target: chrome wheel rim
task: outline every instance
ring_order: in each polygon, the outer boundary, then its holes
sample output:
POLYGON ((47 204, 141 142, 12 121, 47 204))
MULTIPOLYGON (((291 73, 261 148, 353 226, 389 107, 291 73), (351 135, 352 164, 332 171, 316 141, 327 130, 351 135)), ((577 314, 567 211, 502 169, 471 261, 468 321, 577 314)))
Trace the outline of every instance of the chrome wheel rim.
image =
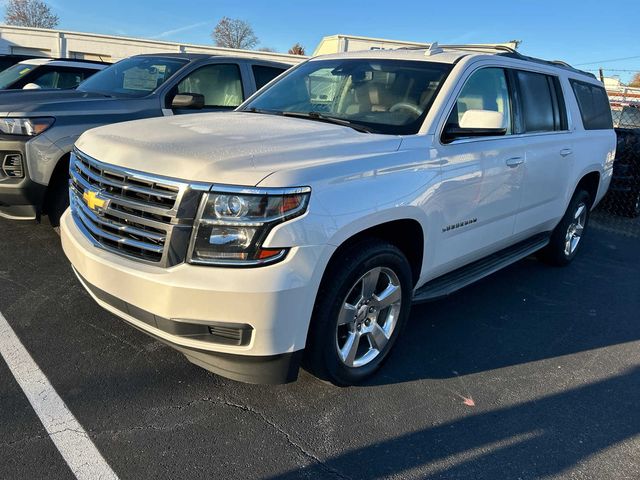
POLYGON ((357 368, 369 364, 383 352, 391 337, 396 326, 401 309, 402 301, 402 291, 399 279, 391 269, 384 267, 377 267, 370 270, 357 280, 349 291, 342 304, 338 317, 336 332, 336 344, 338 356, 341 362, 348 367, 357 368))
POLYGON ((587 216, 587 205, 581 202, 574 213, 572 221, 568 227, 565 240, 565 247, 564 252, 566 256, 572 255, 576 250, 583 235, 587 216))

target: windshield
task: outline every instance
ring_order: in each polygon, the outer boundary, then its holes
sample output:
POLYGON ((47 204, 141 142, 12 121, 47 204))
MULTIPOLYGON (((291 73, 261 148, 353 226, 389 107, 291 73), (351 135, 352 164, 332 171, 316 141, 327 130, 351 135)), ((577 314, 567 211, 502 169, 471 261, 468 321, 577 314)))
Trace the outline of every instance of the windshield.
POLYGON ((132 57, 121 61, 97 73, 78 86, 79 91, 102 93, 117 96, 142 97, 148 95, 159 87, 188 62, 186 59, 154 57, 132 57))
POLYGON ((297 68, 260 94, 242 109, 283 115, 300 114, 312 120, 338 119, 346 124, 359 125, 372 132, 391 134, 412 134, 417 133, 442 83, 451 69, 451 65, 420 61, 348 59, 309 61, 297 68))
POLYGON ((0 89, 6 89, 10 87, 14 83, 18 80, 26 75, 37 67, 39 65, 34 65, 22 64, 18 63, 8 68, 0 73, 0 89))

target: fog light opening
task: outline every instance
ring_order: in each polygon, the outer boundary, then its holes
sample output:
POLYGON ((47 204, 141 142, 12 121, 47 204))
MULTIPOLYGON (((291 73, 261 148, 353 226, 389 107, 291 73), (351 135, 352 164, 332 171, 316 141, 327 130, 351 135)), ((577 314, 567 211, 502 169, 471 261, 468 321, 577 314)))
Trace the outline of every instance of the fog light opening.
POLYGON ((3 160, 2 166, 2 170, 5 176, 13 178, 24 178, 24 172, 21 154, 15 153, 17 154, 6 154, 3 160))

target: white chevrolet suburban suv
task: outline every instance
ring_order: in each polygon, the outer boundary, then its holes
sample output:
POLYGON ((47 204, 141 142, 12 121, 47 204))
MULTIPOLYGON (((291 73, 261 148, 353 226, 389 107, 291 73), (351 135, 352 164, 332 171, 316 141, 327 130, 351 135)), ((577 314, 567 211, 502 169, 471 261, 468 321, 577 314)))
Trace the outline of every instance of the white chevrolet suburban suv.
POLYGON ((248 382, 279 383, 296 380, 301 363, 318 376, 339 385, 355 384, 375 372, 390 352, 407 320, 412 302, 439 298, 535 252, 551 264, 567 265, 578 252, 591 211, 607 191, 616 145, 608 99, 602 85, 591 75, 561 63, 526 57, 504 47, 432 46, 426 49, 359 52, 313 58, 279 77, 232 112, 142 120, 91 129, 78 140, 70 165, 70 205, 61 222, 62 245, 80 281, 101 306, 184 354, 191 362, 227 377, 248 382))

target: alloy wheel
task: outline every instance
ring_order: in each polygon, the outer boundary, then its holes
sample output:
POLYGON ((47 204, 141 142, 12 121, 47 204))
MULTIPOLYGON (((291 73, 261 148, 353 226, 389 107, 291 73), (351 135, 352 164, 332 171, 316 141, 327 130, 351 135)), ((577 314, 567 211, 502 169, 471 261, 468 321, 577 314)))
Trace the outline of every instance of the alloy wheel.
POLYGON ((336 332, 336 343, 338 356, 342 363, 349 367, 358 368, 370 363, 380 355, 391 338, 400 314, 402 302, 402 290, 398 277, 391 269, 384 267, 377 267, 370 270, 357 280, 348 293, 340 309, 336 332))

